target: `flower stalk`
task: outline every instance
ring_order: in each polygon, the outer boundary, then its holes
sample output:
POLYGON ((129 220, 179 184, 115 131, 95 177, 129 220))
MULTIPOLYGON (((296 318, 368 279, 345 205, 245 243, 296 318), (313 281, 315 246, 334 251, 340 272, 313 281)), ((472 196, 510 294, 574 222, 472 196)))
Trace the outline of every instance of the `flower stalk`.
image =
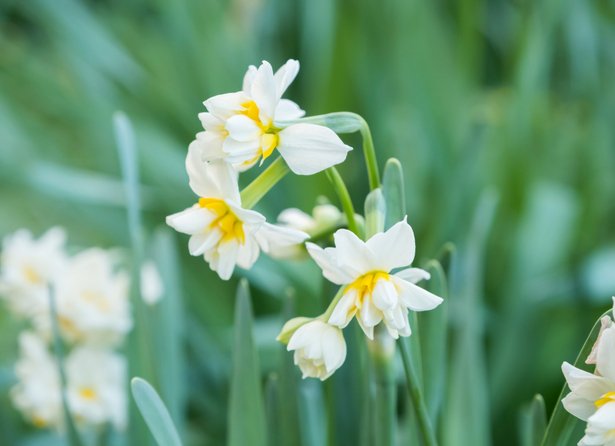
POLYGON ((245 209, 251 209, 282 179, 288 174, 289 169, 282 157, 278 157, 256 178, 245 188, 241 192, 241 201, 245 209))
POLYGON ((335 190, 340 200, 343 210, 348 222, 348 229, 359 236, 359 228, 355 218, 355 213, 351 198, 347 188, 341 176, 335 167, 331 167, 326 171, 327 175, 335 190))

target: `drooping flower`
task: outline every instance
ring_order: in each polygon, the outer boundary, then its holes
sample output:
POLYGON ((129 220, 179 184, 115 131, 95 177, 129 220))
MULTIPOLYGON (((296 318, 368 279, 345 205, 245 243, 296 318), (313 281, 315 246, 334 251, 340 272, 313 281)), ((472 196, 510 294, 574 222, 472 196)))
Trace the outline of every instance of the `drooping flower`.
POLYGON ((236 174, 230 166, 223 162, 203 162, 198 149, 190 147, 186 161, 186 167, 190 180, 190 186, 199 199, 197 203, 181 212, 168 216, 166 220, 167 224, 179 232, 190 235, 189 251, 192 256, 202 256, 224 281, 230 278, 236 265, 248 269, 256 262, 261 250, 266 253, 275 248, 298 244, 307 239, 308 235, 299 231, 274 225, 267 223, 264 216, 255 211, 242 208, 236 174))
POLYGON ((390 272, 395 269, 405 267, 412 263, 415 255, 415 241, 412 229, 405 219, 384 232, 376 234, 365 242, 361 240, 351 231, 340 229, 334 235, 335 247, 323 249, 312 243, 306 244, 309 253, 323 271, 324 277, 334 283, 344 287, 343 293, 328 322, 341 328, 345 328, 355 315, 359 324, 367 336, 373 340, 373 328, 383 321, 391 337, 409 336, 411 332, 408 317, 408 310, 419 311, 431 310, 442 302, 441 298, 416 285, 420 280, 429 279, 429 273, 419 268, 406 268, 395 273, 390 272))
MULTIPOLYGON (((90 248, 79 253, 71 258, 63 274, 56 281, 55 291, 57 315, 61 333, 66 340, 73 343, 87 343, 99 345, 118 345, 133 326, 129 300, 129 278, 127 272, 116 269, 116 263, 111 253, 97 248, 90 248)), ((38 330, 49 338, 51 331, 51 320, 48 311, 34 317, 34 323, 38 330)))
POLYGON ((67 257, 65 251, 65 232, 59 228, 51 228, 36 241, 33 236, 28 230, 22 229, 4 238, 2 253, 0 259, 0 293, 5 299, 14 313, 21 316, 29 317, 48 307, 48 290, 55 277, 59 276, 66 265, 67 257))
MULTIPOLYGON (((342 220, 342 213, 338 208, 330 204, 321 204, 313 207, 312 216, 296 208, 292 208, 286 209, 280 213, 277 220, 280 225, 305 232, 312 237, 321 231, 334 229, 342 220)), ((300 259, 306 255, 303 243, 277 250, 271 252, 272 257, 283 259, 300 259)))
POLYGON ((276 149, 294 173, 302 175, 314 174, 344 161, 347 153, 353 148, 344 144, 335 132, 326 127, 307 123, 300 123, 288 125, 283 123, 303 117, 304 113, 297 104, 281 97, 297 75, 300 64, 295 60, 290 60, 274 74, 271 65, 265 61, 257 68, 251 65, 244 77, 242 91, 218 95, 208 99, 203 103, 209 112, 198 115, 206 132, 200 132, 189 147, 197 149, 205 160, 223 159, 232 164, 241 172, 270 157, 276 149))
POLYGON ((303 374, 303 378, 309 377, 318 378, 323 381, 329 377, 344 363, 346 356, 346 344, 341 329, 318 319, 315 319, 300 326, 291 336, 287 346, 288 351, 294 351, 294 363, 299 367, 303 374))

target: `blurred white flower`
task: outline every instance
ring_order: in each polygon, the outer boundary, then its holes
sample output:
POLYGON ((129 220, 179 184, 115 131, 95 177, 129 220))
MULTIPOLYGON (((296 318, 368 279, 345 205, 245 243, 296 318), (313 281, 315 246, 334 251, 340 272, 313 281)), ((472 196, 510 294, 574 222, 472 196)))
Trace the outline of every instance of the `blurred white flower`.
POLYGON ((299 63, 295 60, 290 60, 274 74, 271 65, 265 61, 257 68, 251 65, 244 77, 243 90, 239 92, 218 95, 208 99, 204 103, 208 112, 198 115, 206 131, 199 133, 190 147, 198 150, 206 160, 223 159, 232 164, 240 171, 245 170, 268 157, 277 149, 292 171, 297 174, 306 175, 314 174, 344 161, 347 153, 353 148, 344 144, 335 132, 326 127, 312 124, 301 123, 285 126, 282 122, 298 119, 305 114, 294 102, 280 98, 298 73, 299 63))
MULTIPOLYGON (((117 270, 113 254, 101 249, 91 248, 78 253, 71 258, 63 274, 56 281, 55 293, 57 313, 60 330, 63 337, 70 342, 87 343, 102 345, 118 345, 133 326, 129 298, 129 276, 125 271, 117 270)), ((48 339, 51 333, 51 321, 49 311, 36 315, 33 321, 36 327, 48 339)))
POLYGON ((305 323, 298 328, 291 336, 287 347, 288 351, 294 351, 294 363, 299 367, 303 374, 303 378, 310 377, 319 378, 322 382, 329 377, 344 363, 346 356, 346 344, 341 330, 337 327, 329 324, 318 319, 315 319, 310 322, 305 323))
POLYGON ((408 309, 415 311, 424 311, 433 309, 443 302, 441 298, 415 285, 419 281, 430 277, 426 271, 416 268, 407 268, 390 275, 391 270, 410 265, 415 257, 415 241, 412 229, 405 219, 384 232, 376 234, 365 243, 349 230, 341 229, 334 234, 335 247, 323 249, 312 243, 306 244, 309 253, 323 271, 324 277, 336 284, 344 286, 343 294, 330 317, 328 323, 344 328, 357 314, 357 320, 366 335, 373 340, 373 328, 383 320, 391 337, 409 336, 411 332, 408 317, 408 309))
POLYGON ((59 375, 57 371, 57 364, 48 351, 44 342, 33 333, 25 331, 21 333, 19 338, 20 356, 15 366, 15 372, 18 382, 11 390, 10 396, 15 407, 33 424, 38 427, 58 427, 62 421, 62 413, 59 375))
POLYGON ((164 291, 164 286, 157 267, 153 261, 149 260, 149 261, 144 262, 141 268, 140 275, 141 295, 144 301, 149 305, 154 305, 163 297, 164 291))
POLYGON ((29 317, 46 308, 48 304, 48 289, 53 280, 60 275, 66 265, 65 242, 66 236, 64 230, 57 228, 51 228, 36 241, 33 236, 28 230, 22 229, 6 237, 3 241, 3 247, 0 259, 0 293, 7 301, 12 311, 16 314, 29 317))
POLYGON ((597 409, 597 410, 593 415, 589 417, 584 436, 577 445, 581 446, 597 446, 601 445, 608 446, 615 446, 615 402, 608 402, 597 409))
POLYGON ((226 280, 230 278, 236 265, 248 269, 255 263, 261 251, 267 252, 282 246, 294 245, 307 239, 308 235, 302 232, 266 223, 265 217, 255 211, 242 208, 237 181, 237 175, 229 165, 223 162, 202 162, 198 150, 191 147, 186 160, 186 167, 190 180, 190 186, 195 194, 200 197, 197 203, 185 210, 167 217, 166 223, 179 232, 190 235, 189 246, 190 254, 196 256, 203 255, 205 260, 222 279, 226 280))
POLYGON ((126 391, 127 368, 125 359, 117 354, 107 350, 89 347, 76 347, 66 359, 67 391, 68 405, 76 422, 96 426, 110 423, 118 430, 122 430, 126 427, 127 417, 126 408, 127 402, 126 391))
MULTIPOLYGON (((280 225, 305 232, 312 236, 323 230, 333 228, 342 220, 342 213, 338 208, 330 204, 324 204, 313 207, 312 216, 296 208, 290 208, 285 210, 280 213, 277 220, 280 225)), ((305 255, 304 244, 298 244, 274 250, 270 253, 272 257, 283 259, 297 259, 301 258, 305 255)))

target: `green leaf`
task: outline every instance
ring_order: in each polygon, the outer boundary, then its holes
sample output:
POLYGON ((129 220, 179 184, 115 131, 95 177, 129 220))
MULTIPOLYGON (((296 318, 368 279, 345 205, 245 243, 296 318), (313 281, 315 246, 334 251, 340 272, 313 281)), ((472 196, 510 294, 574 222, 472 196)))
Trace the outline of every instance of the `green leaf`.
POLYGON ((365 215, 365 238, 368 239, 375 234, 384 230, 387 206, 381 189, 379 188, 370 192, 366 198, 364 207, 365 215))
POLYGON ((406 214, 403 169, 401 163, 396 158, 390 158, 385 165, 382 184, 382 188, 386 204, 386 210, 385 229, 389 228, 404 218, 406 214))
POLYGON ((181 441, 168 411, 155 389, 146 381, 140 378, 133 378, 131 385, 132 394, 141 413, 152 434, 159 446, 181 446, 181 441))
POLYGON ((253 336, 253 318, 249 290, 247 281, 241 279, 237 292, 234 327, 235 333, 233 353, 233 367, 231 381, 228 426, 228 446, 242 446, 246 445, 261 446, 266 446, 266 423, 264 413, 264 406, 260 380, 260 372, 258 356, 253 336))
POLYGON ((537 394, 529 405, 522 410, 521 417, 521 446, 540 446, 543 437, 547 426, 547 419, 545 403, 543 397, 539 394, 537 394))

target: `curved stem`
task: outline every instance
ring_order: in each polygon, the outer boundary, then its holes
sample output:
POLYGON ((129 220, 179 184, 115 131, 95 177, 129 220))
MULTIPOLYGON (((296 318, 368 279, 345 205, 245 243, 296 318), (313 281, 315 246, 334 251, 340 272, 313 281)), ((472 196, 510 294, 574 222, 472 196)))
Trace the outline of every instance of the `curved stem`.
POLYGON ((334 187, 339 198, 344 212, 348 221, 348 228, 355 234, 359 235, 359 229, 355 217, 355 212, 348 190, 341 176, 335 167, 327 168, 327 175, 334 187))
POLYGON ((430 446, 437 446, 437 442, 422 393, 418 383, 418 379, 405 344, 401 339, 398 343, 404 368, 408 391, 416 412, 419 426, 425 445, 430 446))
POLYGON ((254 206, 265 196, 267 192, 277 184, 280 180, 284 178, 289 171, 288 167, 282 158, 279 157, 269 165, 263 172, 241 191, 241 196, 242 206, 246 209, 250 209, 254 206))

